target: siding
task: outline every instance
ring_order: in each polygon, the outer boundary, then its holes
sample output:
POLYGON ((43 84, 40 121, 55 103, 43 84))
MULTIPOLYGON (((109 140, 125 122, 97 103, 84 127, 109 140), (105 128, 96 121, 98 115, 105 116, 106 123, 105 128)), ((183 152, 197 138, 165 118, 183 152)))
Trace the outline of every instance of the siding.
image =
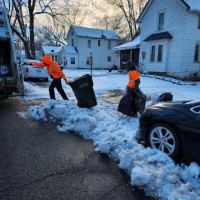
POLYGON ((73 29, 71 28, 68 33, 68 39, 67 37, 68 45, 68 46, 72 46, 72 38, 74 41, 74 45, 73 46, 77 48, 78 46, 78 37, 73 29), (73 37, 71 34, 72 30, 73 32, 73 37))
POLYGON ((79 37, 78 40, 78 44, 79 64, 79 68, 90 68, 90 65, 86 65, 86 58, 89 57, 91 52, 93 56, 93 65, 94 69, 102 69, 100 68, 106 69, 111 68, 113 65, 115 59, 115 63, 119 66, 120 59, 118 55, 119 54, 112 50, 116 46, 118 46, 119 42, 119 41, 112 40, 111 43, 111 50, 108 49, 108 40, 103 39, 99 39, 101 40, 101 44, 102 45, 98 46, 98 39, 89 38, 79 37), (88 48, 88 40, 91 40, 91 48, 88 48), (107 59, 108 56, 111 56, 111 62, 108 62, 107 59), (102 61, 102 48, 103 50, 103 64, 102 61))
POLYGON ((195 72, 200 72, 200 63, 195 63, 194 61, 195 47, 197 42, 199 42, 200 44, 200 29, 198 29, 198 20, 199 15, 194 13, 188 12, 187 17, 185 29, 185 33, 183 42, 182 59, 182 72, 191 74, 195 72))
MULTIPOLYGON (((182 71, 182 52, 183 46, 184 32, 186 21, 187 10, 185 6, 180 2, 176 0, 154 0, 149 9, 142 20, 141 27, 141 36, 140 59, 140 64, 143 64, 143 70, 147 71, 158 72, 165 72, 169 73, 180 72, 182 71), (165 12, 164 31, 168 31, 174 38, 170 40, 160 40, 149 42, 143 42, 147 37, 152 34, 158 32, 158 17, 160 12, 165 12), (155 45, 164 44, 163 53, 163 59, 162 63, 158 62, 151 63, 150 61, 151 47, 154 43, 155 45), (146 58, 144 61, 142 58, 142 52, 146 52, 146 58)), ((155 53, 157 54, 158 47, 155 53)))

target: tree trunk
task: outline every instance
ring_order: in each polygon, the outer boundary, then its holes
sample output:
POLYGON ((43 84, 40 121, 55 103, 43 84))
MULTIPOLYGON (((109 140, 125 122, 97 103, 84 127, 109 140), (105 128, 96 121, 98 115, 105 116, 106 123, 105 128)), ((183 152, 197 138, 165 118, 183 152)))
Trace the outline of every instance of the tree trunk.
POLYGON ((33 13, 30 13, 30 46, 31 52, 33 56, 33 59, 35 59, 35 42, 34 27, 34 17, 33 13))

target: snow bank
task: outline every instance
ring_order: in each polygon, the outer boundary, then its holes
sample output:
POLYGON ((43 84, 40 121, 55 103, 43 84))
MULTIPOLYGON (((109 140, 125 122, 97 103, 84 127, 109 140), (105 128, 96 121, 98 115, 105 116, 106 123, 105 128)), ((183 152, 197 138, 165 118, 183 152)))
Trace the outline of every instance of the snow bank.
POLYGON ((56 128, 60 131, 63 132, 73 131, 79 134, 84 138, 93 140, 94 146, 96 147, 95 151, 109 154, 109 156, 119 162, 119 167, 127 172, 131 178, 131 184, 144 190, 147 195, 155 196, 165 200, 199 200, 200 194, 200 168, 196 163, 192 163, 189 167, 183 164, 180 166, 174 163, 172 159, 165 154, 156 150, 157 149, 146 148, 137 142, 138 135, 137 130, 139 123, 139 118, 123 118, 121 114, 117 113, 116 105, 112 105, 104 103, 101 103, 96 107, 92 109, 80 109, 72 101, 50 100, 46 103, 38 106, 32 106, 29 110, 33 118, 37 120, 55 120, 59 121, 61 125, 56 128))

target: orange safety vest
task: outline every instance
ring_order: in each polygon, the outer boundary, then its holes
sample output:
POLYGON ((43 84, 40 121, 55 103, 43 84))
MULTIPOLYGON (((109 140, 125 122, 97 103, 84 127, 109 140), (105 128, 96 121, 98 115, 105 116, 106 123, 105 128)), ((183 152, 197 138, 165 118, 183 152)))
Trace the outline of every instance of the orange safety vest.
POLYGON ((51 76, 52 76, 53 79, 57 79, 63 77, 61 78, 66 79, 66 77, 62 70, 61 69, 58 63, 55 62, 50 59, 52 58, 48 55, 45 55, 42 59, 43 62, 41 63, 32 63, 32 65, 40 68, 42 67, 46 67, 47 69, 48 74, 51 76))
POLYGON ((129 73, 129 78, 128 87, 133 88, 135 88, 135 81, 139 79, 140 77, 139 76, 139 72, 135 70, 131 71, 129 73))

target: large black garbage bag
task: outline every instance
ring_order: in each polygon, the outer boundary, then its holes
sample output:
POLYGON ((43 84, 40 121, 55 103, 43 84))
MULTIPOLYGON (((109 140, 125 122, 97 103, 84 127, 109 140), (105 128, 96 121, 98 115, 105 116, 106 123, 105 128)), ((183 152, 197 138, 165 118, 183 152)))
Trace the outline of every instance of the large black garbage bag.
POLYGON ((121 112, 121 113, 126 115, 130 117, 132 116, 132 104, 134 100, 135 100, 132 92, 129 92, 125 94, 120 101, 118 108, 118 111, 121 112))
POLYGON ((162 94, 159 96, 159 101, 162 102, 173 101, 173 95, 170 93, 168 92, 166 92, 162 94))
POLYGON ((139 89, 137 89, 136 92, 136 98, 137 110, 141 115, 143 113, 146 106, 146 100, 147 98, 145 94, 144 96, 144 93, 139 89))

